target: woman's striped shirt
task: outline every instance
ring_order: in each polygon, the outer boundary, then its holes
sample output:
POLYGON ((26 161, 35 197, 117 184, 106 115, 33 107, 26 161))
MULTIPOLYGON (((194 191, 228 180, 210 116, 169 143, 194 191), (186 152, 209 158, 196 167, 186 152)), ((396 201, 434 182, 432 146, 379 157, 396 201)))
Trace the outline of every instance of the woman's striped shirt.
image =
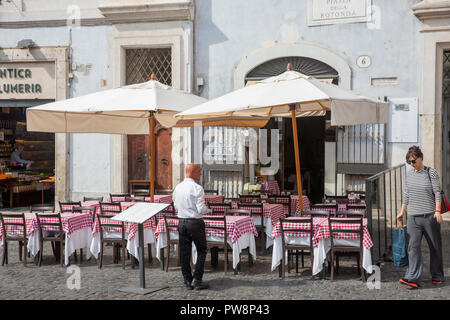
POLYGON ((433 213, 436 207, 435 202, 437 201, 441 201, 439 175, 433 168, 429 168, 429 176, 427 170, 427 166, 422 170, 411 170, 406 172, 406 180, 404 186, 402 203, 407 205, 407 215, 417 215, 433 213))

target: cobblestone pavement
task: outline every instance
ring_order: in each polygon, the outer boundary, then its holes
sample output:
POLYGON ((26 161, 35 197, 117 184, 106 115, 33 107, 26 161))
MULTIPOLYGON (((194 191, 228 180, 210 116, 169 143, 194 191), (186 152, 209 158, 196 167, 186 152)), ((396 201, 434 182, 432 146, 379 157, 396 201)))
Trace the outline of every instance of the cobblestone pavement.
MULTIPOLYGON (((173 255, 168 272, 161 271, 159 261, 154 257, 152 264, 146 263, 146 286, 168 286, 168 288, 144 296, 120 292, 117 289, 132 285, 139 286, 139 268, 132 269, 130 260, 126 260, 126 269, 122 269, 121 264, 114 264, 112 258, 112 247, 106 247, 103 269, 98 269, 96 259, 75 263, 71 257, 72 266, 78 266, 81 274, 80 289, 70 289, 74 270, 57 264, 51 253, 51 245, 45 242, 44 259, 41 267, 36 267, 31 257, 26 267, 18 259, 18 244, 11 242, 9 249, 9 264, 0 268, 0 299, 53 299, 108 300, 121 299, 144 300, 220 300, 224 299, 239 300, 260 300, 273 299, 278 300, 343 299, 361 299, 365 300, 386 299, 450 299, 450 285, 448 281, 439 287, 431 285, 431 277, 429 273, 429 262, 428 247, 424 239, 422 249, 424 257, 424 287, 418 290, 409 290, 397 282, 403 275, 405 268, 395 268, 392 263, 386 262, 382 267, 380 289, 370 290, 360 279, 357 271, 355 258, 349 258, 341 262, 340 271, 333 282, 328 279, 312 279, 311 275, 309 257, 305 257, 305 268, 300 268, 298 275, 293 271, 283 280, 278 277, 278 271, 271 272, 271 253, 259 255, 251 268, 248 267, 246 253, 241 254, 242 264, 239 274, 234 275, 232 270, 225 275, 223 269, 223 258, 219 256, 219 266, 212 270, 208 254, 204 277, 204 280, 209 282, 211 286, 210 290, 187 291, 182 284, 181 268, 176 266, 176 259, 173 255)), ((443 221, 442 230, 445 274, 450 274, 450 218, 443 221)), ((231 265, 231 253, 229 269, 231 265)))

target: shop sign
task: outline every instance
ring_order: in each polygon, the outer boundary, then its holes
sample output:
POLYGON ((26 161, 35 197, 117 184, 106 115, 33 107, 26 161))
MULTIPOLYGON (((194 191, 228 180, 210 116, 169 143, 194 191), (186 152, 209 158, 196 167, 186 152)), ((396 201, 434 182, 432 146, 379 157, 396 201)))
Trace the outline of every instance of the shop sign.
POLYGON ((33 62, 31 63, 0 63, 0 99, 55 99, 56 95, 55 68, 55 62, 33 62))
POLYGON ((358 22, 369 22, 371 19, 371 0, 308 0, 308 26, 343 23, 358 22))

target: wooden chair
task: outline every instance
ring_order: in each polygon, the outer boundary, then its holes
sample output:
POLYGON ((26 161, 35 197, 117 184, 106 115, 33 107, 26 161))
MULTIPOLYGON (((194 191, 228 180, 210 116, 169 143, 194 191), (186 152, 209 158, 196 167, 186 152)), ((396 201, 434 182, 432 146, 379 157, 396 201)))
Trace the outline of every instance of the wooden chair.
POLYGON ((229 203, 209 203, 208 206, 208 208, 212 210, 212 214, 215 215, 219 214, 224 215, 226 214, 226 210, 232 208, 232 205, 229 203))
MULTIPOLYGON (((62 268, 64 265, 64 258, 63 249, 65 237, 65 232, 62 226, 61 213, 60 212, 56 213, 36 213, 37 220, 39 228, 40 238, 40 248, 38 265, 40 268, 42 260, 44 248, 44 241, 50 241, 53 243, 59 243, 59 255, 57 255, 56 259, 57 261, 59 256, 60 263, 62 268), (46 234, 45 231, 46 227, 51 228, 53 235, 46 234), (48 219, 53 219, 50 221, 46 220, 48 219)), ((58 246, 55 247, 58 248, 58 246)))
POLYGON ((123 211, 122 210, 120 203, 114 202, 115 203, 101 202, 99 203, 100 207, 100 213, 103 215, 115 215, 123 211))
POLYGON ((103 196, 99 197, 83 197, 83 202, 90 201, 95 201, 102 202, 103 200, 103 196))
POLYGON ((238 202, 253 202, 255 199, 258 203, 259 202, 261 201, 261 197, 260 194, 256 194, 242 195, 240 193, 238 202))
POLYGON ((310 216, 314 218, 317 217, 324 217, 329 218, 330 214, 329 215, 329 211, 325 210, 303 210, 301 213, 301 217, 308 217, 310 216))
MULTIPOLYGON (((298 273, 298 252, 300 249, 302 256, 302 267, 304 266, 303 261, 303 255, 305 250, 309 251, 310 258, 311 262, 311 269, 312 271, 314 261, 314 257, 313 244, 312 240, 313 238, 313 217, 312 216, 308 217, 304 217, 286 220, 287 219, 280 219, 280 224, 283 253, 282 258, 282 278, 285 279, 285 268, 286 270, 285 252, 287 251, 289 257, 289 250, 296 250, 296 273, 298 273), (303 233, 308 234, 309 238, 309 244, 287 244, 285 240, 285 232, 299 232, 303 233), (286 224, 290 224, 293 223, 303 223, 301 224, 309 223, 309 227, 305 227, 301 225, 295 228, 285 228, 286 224)), ((290 265, 288 262, 288 274, 290 271, 290 265)))
POLYGON ((268 202, 271 203, 278 204, 282 204, 284 208, 287 208, 288 216, 291 215, 291 200, 290 196, 284 196, 274 195, 270 195, 268 198, 268 202))
POLYGON ((94 223, 95 221, 96 206, 82 206, 80 207, 73 207, 72 210, 73 213, 83 213, 83 211, 89 211, 89 213, 91 216, 93 220, 94 223))
POLYGON ((167 254, 165 258, 165 271, 168 272, 169 263, 170 257, 170 246, 172 245, 176 245, 178 246, 177 251, 178 251, 177 260, 177 264, 179 267, 180 263, 180 255, 179 238, 175 239, 171 237, 170 232, 176 232, 178 235, 178 226, 179 218, 176 216, 168 216, 164 215, 164 221, 166 228, 167 250, 167 254), (178 222, 174 225, 169 225, 168 220, 175 220, 178 222))
POLYGON ((150 196, 150 190, 148 189, 133 189, 131 193, 132 194, 135 196, 150 196))
POLYGON ((338 209, 338 204, 336 203, 331 203, 329 204, 316 204, 311 206, 311 210, 315 210, 313 209, 320 210, 326 210, 330 212, 330 216, 334 216, 337 213, 338 209))
POLYGON ((347 204, 348 202, 348 197, 346 196, 331 196, 325 195, 324 198, 324 200, 327 200, 331 202, 334 200, 335 202, 339 204, 343 203, 347 204))
POLYGON ((125 202, 145 202, 145 196, 140 196, 128 197, 129 196, 125 197, 125 202))
POLYGON ((172 189, 156 189, 155 192, 155 194, 162 195, 170 195, 174 192, 173 191, 172 189))
POLYGON ((207 240, 207 246, 211 251, 212 256, 215 251, 215 257, 211 257, 211 261, 213 265, 217 266, 218 260, 218 249, 223 249, 224 253, 224 271, 227 275, 228 259, 228 250, 229 246, 227 242, 227 233, 226 220, 226 216, 222 216, 218 217, 212 217, 202 218, 205 222, 205 231, 210 230, 222 231, 224 235, 223 241, 211 241, 207 240), (213 225, 208 225, 206 221, 214 221, 213 225), (217 222, 223 222, 223 226, 217 226, 217 222), (217 250, 212 250, 213 248, 217 248, 217 250))
POLYGON ((42 205, 31 205, 30 208, 30 212, 54 212, 55 207, 54 206, 42 205))
POLYGON ((110 202, 116 202, 125 201, 125 197, 129 197, 132 196, 128 193, 124 193, 120 194, 110 194, 109 199, 110 202))
POLYGON ((265 206, 261 203, 249 203, 245 202, 245 203, 240 202, 237 204, 239 209, 249 210, 251 212, 251 216, 252 218, 255 223, 256 220, 255 226, 259 234, 261 231, 261 237, 265 243, 266 239, 264 221, 264 212, 263 207, 265 206), (257 219, 253 219, 255 217, 257 219))
POLYGON ((204 190, 204 194, 207 195, 217 195, 219 194, 218 190, 204 190))
POLYGON ((343 218, 365 218, 365 211, 361 210, 347 210, 345 211, 340 211, 339 214, 343 218))
POLYGON ((238 209, 227 209, 226 208, 225 215, 233 216, 237 215, 240 216, 251 216, 251 212, 250 210, 238 209))
POLYGON ((76 206, 80 207, 81 205, 81 201, 75 202, 63 202, 59 201, 60 211, 61 213, 66 212, 72 212, 72 207, 76 206))
POLYGON ((365 213, 366 207, 365 205, 355 204, 347 204, 347 210, 355 211, 356 210, 364 211, 365 213))
POLYGON ((361 276, 363 283, 365 280, 364 269, 360 265, 360 261, 362 261, 363 255, 363 220, 360 216, 360 218, 347 218, 343 219, 339 218, 331 218, 328 220, 330 233, 330 237, 331 247, 330 251, 331 263, 331 280, 334 281, 334 261, 336 257, 336 270, 338 271, 339 266, 338 253, 344 253, 346 254, 354 252, 357 256, 358 272, 361 271, 361 276), (337 234, 343 235, 344 234, 359 234, 359 246, 339 245, 338 243, 338 239, 335 238, 337 234), (341 226, 349 224, 358 224, 359 226, 358 230, 348 230, 348 228, 341 226))
POLYGON ((120 259, 119 254, 115 253, 117 252, 121 246, 123 259, 122 260, 122 269, 125 269, 125 251, 126 247, 125 230, 125 226, 123 221, 120 221, 119 224, 111 222, 110 218, 113 217, 109 214, 98 214, 97 217, 99 225, 100 239, 100 250, 99 269, 102 269, 103 259, 104 243, 113 243, 114 245, 113 251, 114 259, 114 263, 118 263, 119 259, 120 259), (104 228, 112 227, 116 229, 120 229, 121 237, 120 238, 109 236, 111 237, 104 237, 104 228))
POLYGON ((229 198, 224 198, 223 203, 230 203, 230 204, 239 202, 239 198, 227 197, 229 198))
POLYGON ((27 245, 28 241, 26 233, 26 224, 25 217, 24 213, 18 214, 12 214, 0 213, 0 219, 2 227, 3 244, 2 267, 5 263, 8 264, 8 241, 19 241, 19 260, 22 261, 22 246, 23 248, 23 262, 25 267, 27 263, 27 245), (19 229, 23 231, 19 234, 8 234, 7 232, 9 226, 17 230, 19 229), (10 218, 20 219, 20 222, 9 222, 4 220, 10 218))

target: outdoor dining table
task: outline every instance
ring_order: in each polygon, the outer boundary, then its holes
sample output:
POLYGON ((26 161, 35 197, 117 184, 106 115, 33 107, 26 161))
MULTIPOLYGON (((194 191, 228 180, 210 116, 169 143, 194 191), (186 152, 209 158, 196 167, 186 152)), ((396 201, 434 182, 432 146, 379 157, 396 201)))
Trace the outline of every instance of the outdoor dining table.
MULTIPOLYGON (((255 260, 256 258, 256 251, 255 238, 258 234, 255 226, 252 220, 249 216, 226 216, 227 238, 228 243, 232 249, 233 261, 233 269, 236 269, 240 261, 240 254, 244 249, 249 248, 250 253, 255 260)), ((166 227, 164 219, 159 221, 159 222, 155 232, 155 236, 157 240, 156 249, 156 256, 163 264, 163 259, 161 256, 161 249, 167 247, 166 227)), ((223 242, 223 231, 219 230, 210 230, 206 229, 206 237, 207 241, 223 242)), ((223 226, 223 223, 216 221, 208 221, 205 214, 205 226, 223 226)), ((167 219, 167 221, 172 227, 178 224, 178 219, 167 219)), ((192 247, 193 253, 193 262, 195 265, 196 259, 196 251, 194 243, 192 247)), ((171 239, 178 239, 178 232, 170 232, 171 239)))
MULTIPOLYGON (((267 237, 266 238, 266 248, 269 248, 273 244, 272 235, 272 230, 274 226, 280 219, 285 217, 284 208, 282 204, 275 204, 263 203, 263 212, 264 216, 263 220, 263 224, 265 228, 267 237)), ((259 213, 261 209, 253 207, 245 207, 245 205, 241 205, 240 209, 244 210, 248 210, 252 212, 259 213)), ((259 216, 253 216, 253 222, 255 226, 261 226, 261 220, 259 216)), ((234 202, 232 205, 232 209, 238 209, 238 205, 234 202)), ((219 206, 218 208, 223 209, 229 208, 224 206, 223 208, 219 206)))
MULTIPOLYGON (((125 230, 125 237, 128 241, 127 242, 127 251, 137 259, 139 259, 139 253, 138 249, 139 247, 138 224, 136 223, 124 222, 125 230)), ((99 223, 98 219, 96 219, 92 229, 92 240, 90 246, 90 250, 92 254, 97 259, 100 252, 100 242, 99 223)), ((155 244, 154 230, 156 229, 156 224, 154 219, 150 219, 143 224, 144 228, 144 244, 155 244)), ((121 229, 114 227, 105 227, 104 232, 108 234, 108 237, 121 237, 121 229)), ((121 202, 122 211, 126 209, 135 204, 135 202, 121 202)), ((122 223, 120 221, 116 221, 110 220, 107 224, 115 224, 119 225, 122 223)))
POLYGON ((280 190, 279 186, 278 181, 274 180, 270 181, 263 181, 261 182, 264 188, 264 190, 269 191, 270 194, 279 195, 280 195, 280 190))
MULTIPOLYGON (((324 217, 313 218, 313 239, 314 257, 312 274, 315 275, 321 272, 327 255, 331 248, 330 232, 329 227, 328 218, 324 217)), ((367 218, 363 219, 363 247, 362 267, 369 273, 373 273, 371 253, 370 249, 373 245, 367 226, 367 218)), ((282 244, 280 222, 278 222, 272 233, 274 241, 272 256, 272 272, 278 267, 282 258, 282 244)), ((355 246, 359 246, 360 240, 358 234, 335 234, 335 245, 355 246)), ((308 234, 296 232, 285 232, 285 241, 290 244, 309 245, 309 239, 308 234)), ((292 229, 309 227, 308 223, 293 223, 289 224, 285 224, 285 229, 292 229)), ((336 224, 336 228, 345 228, 349 230, 358 230, 359 224, 336 224)))
MULTIPOLYGON (((65 233, 64 264, 69 265, 69 257, 78 249, 85 249, 86 259, 90 258, 89 248, 92 237, 92 227, 93 223, 90 215, 85 213, 74 213, 66 212, 61 214, 61 220, 63 229, 65 233)), ((26 232, 28 239, 27 250, 35 257, 41 249, 40 246, 40 235, 36 212, 31 213, 25 213, 26 232)), ((13 234, 22 235, 23 231, 21 226, 7 226, 7 234, 13 234)), ((53 223, 58 223, 57 219, 53 218, 41 218, 42 221, 53 223)), ((16 222, 21 223, 23 219, 17 218, 5 218, 6 221, 11 222, 16 222)), ((58 226, 44 226, 44 230, 58 230, 58 226)), ((3 237, 1 228, 0 231, 0 249, 4 245, 1 241, 3 237)))

